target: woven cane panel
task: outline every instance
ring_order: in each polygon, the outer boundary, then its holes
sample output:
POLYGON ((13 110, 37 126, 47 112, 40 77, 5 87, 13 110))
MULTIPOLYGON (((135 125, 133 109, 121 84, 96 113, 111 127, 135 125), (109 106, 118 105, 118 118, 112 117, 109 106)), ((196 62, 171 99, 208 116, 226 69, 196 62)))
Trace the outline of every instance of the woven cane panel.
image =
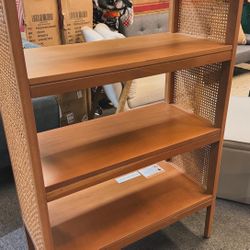
POLYGON ((0 56, 0 65, 1 85, 0 94, 1 112, 4 124, 13 167, 19 200, 22 212, 23 219, 28 229, 36 247, 36 249, 45 249, 44 239, 41 228, 41 222, 39 217, 39 213, 37 197, 32 169, 30 154, 25 127, 25 122, 23 118, 23 114, 19 90, 12 59, 6 22, 4 14, 3 1, 0 0, 0 56))
POLYGON ((220 85, 222 68, 222 63, 213 64, 190 69, 185 70, 181 70, 174 73, 174 98, 173 102, 182 108, 186 110, 204 118, 210 121, 214 126, 215 122, 216 112, 216 107, 218 99, 218 94, 220 85))
POLYGON ((222 42, 225 42, 227 30, 227 25, 229 17, 230 0, 180 0, 179 9, 178 28, 179 32, 214 40, 222 42))
POLYGON ((206 189, 207 187, 208 177, 209 163, 209 159, 212 145, 209 145, 194 151, 182 154, 172 158, 172 162, 174 166, 175 167, 180 169, 185 172, 186 175, 188 176, 197 183, 201 185, 202 187, 206 189))

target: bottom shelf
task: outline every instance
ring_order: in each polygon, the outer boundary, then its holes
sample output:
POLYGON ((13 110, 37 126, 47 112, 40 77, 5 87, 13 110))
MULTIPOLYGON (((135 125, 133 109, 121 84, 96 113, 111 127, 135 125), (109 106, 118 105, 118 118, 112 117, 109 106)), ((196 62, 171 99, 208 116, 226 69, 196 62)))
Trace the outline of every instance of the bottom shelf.
POLYGON ((141 176, 123 183, 119 184, 113 179, 103 183, 54 201, 48 203, 50 218, 55 245, 55 249, 82 249, 110 249, 123 247, 152 233, 202 208, 209 206, 212 201, 212 196, 205 193, 203 189, 165 161, 158 164, 165 169, 165 172, 148 178, 141 176))

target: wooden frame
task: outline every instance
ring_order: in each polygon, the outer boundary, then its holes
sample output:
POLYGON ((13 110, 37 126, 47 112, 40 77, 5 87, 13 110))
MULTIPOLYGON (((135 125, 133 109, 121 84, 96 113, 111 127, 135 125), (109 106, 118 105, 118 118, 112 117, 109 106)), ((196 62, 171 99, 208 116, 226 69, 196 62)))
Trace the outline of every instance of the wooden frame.
POLYGON ((0 105, 13 167, 22 214, 30 249, 116 249, 121 248, 137 240, 203 208, 207 208, 206 226, 204 236, 210 238, 214 214, 225 123, 232 79, 243 0, 215 1, 193 1, 182 0, 174 1, 172 29, 173 34, 166 34, 124 39, 119 42, 109 41, 50 48, 40 48, 23 52, 19 31, 15 0, 0 0, 0 38, 1 72, 0 105), (101 119, 42 133, 37 135, 31 101, 32 97, 61 93, 104 84, 108 82, 125 81, 156 74, 170 72, 167 102, 101 119), (113 178, 138 169, 159 161, 165 173, 146 181, 141 177, 123 185, 117 184, 113 178), (203 3, 213 7, 207 8, 206 19, 202 16, 203 3), (105 55, 113 59, 104 64, 105 55), (214 15, 218 10, 223 11, 224 15, 214 15), (189 15, 195 10, 198 16, 189 15), (172 158, 168 163, 161 161, 172 158), (134 223, 135 217, 140 219, 134 223))

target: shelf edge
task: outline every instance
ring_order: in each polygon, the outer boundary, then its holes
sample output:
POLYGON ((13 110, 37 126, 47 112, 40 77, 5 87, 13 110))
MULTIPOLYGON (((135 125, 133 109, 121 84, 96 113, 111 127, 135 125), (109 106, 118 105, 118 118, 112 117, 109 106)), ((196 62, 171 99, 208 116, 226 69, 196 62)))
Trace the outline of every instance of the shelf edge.
POLYGON ((205 136, 201 136, 192 143, 192 148, 190 148, 190 144, 189 140, 185 142, 180 145, 175 145, 166 149, 162 149, 156 152, 153 152, 145 156, 145 155, 136 158, 129 161, 120 163, 113 166, 107 167, 93 173, 84 176, 80 176, 45 188, 48 202, 58 199, 71 194, 77 191, 79 191, 100 183, 122 175, 139 169, 155 163, 189 151, 194 150, 206 145, 215 143, 219 141, 221 133, 220 129, 216 129, 205 136))
POLYGON ((173 216, 170 216, 158 222, 154 227, 155 228, 146 227, 134 233, 134 235, 123 238, 116 242, 106 246, 101 249, 119 249, 133 243, 134 242, 139 240, 161 229, 179 221, 192 214, 199 211, 200 210, 208 207, 212 204, 213 200, 213 199, 212 195, 208 195, 208 197, 203 201, 195 204, 186 209, 184 209, 180 212, 173 216), (136 236, 140 234, 140 237, 136 236))
POLYGON ((213 53, 201 56, 198 56, 186 59, 177 60, 173 62, 168 62, 158 63, 141 67, 110 72, 71 79, 63 81, 58 81, 46 83, 34 84, 30 84, 30 92, 32 98, 38 97, 58 94, 62 94, 66 92, 75 91, 82 89, 87 88, 104 85, 108 83, 113 83, 121 81, 126 81, 158 74, 173 72, 177 70, 185 69, 189 68, 198 67, 203 65, 226 61, 231 60, 232 54, 232 50, 229 50, 221 52, 213 53))

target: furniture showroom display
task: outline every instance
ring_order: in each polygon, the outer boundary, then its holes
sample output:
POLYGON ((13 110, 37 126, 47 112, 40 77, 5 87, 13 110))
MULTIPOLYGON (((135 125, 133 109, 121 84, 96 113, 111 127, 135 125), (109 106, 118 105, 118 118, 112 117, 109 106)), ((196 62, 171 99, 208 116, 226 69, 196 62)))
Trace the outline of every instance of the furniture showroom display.
POLYGON ((0 0, 0 49, 1 85, 0 92, 1 112, 6 134, 23 219, 30 248, 41 249, 119 249, 206 207, 207 213, 204 237, 210 237, 213 219, 225 122, 235 59, 238 32, 242 8, 242 0, 177 0, 173 2, 172 33, 156 34, 117 40, 39 48, 23 51, 17 17, 15 0, 0 0), (163 73, 169 73, 166 100, 143 108, 58 129, 37 133, 31 99, 35 97, 58 94, 120 81, 126 81, 163 73), (166 172, 148 179, 141 176, 130 181, 119 184, 114 178, 157 162, 166 172))
MULTIPOLYGON (((165 74, 161 74, 159 75, 154 75, 146 78, 134 79, 132 85, 129 90, 125 103, 124 110, 134 109, 135 108, 155 102, 163 101, 164 97, 165 81, 165 74), (153 80, 155 82, 153 86, 149 83, 153 80)), ((144 15, 135 15, 134 18, 133 25, 127 27, 121 26, 120 32, 127 37, 134 36, 139 36, 149 34, 153 34, 163 32, 167 32, 169 27, 168 23, 169 21, 169 12, 159 12, 155 13, 151 13, 144 15)), ((120 98, 123 91, 121 83, 115 83, 105 87, 105 92, 108 97, 115 107, 118 107, 120 98)), ((243 45, 241 44, 237 46, 236 57, 236 64, 245 63, 249 62, 250 54, 250 34, 246 34, 247 45, 243 45)))

